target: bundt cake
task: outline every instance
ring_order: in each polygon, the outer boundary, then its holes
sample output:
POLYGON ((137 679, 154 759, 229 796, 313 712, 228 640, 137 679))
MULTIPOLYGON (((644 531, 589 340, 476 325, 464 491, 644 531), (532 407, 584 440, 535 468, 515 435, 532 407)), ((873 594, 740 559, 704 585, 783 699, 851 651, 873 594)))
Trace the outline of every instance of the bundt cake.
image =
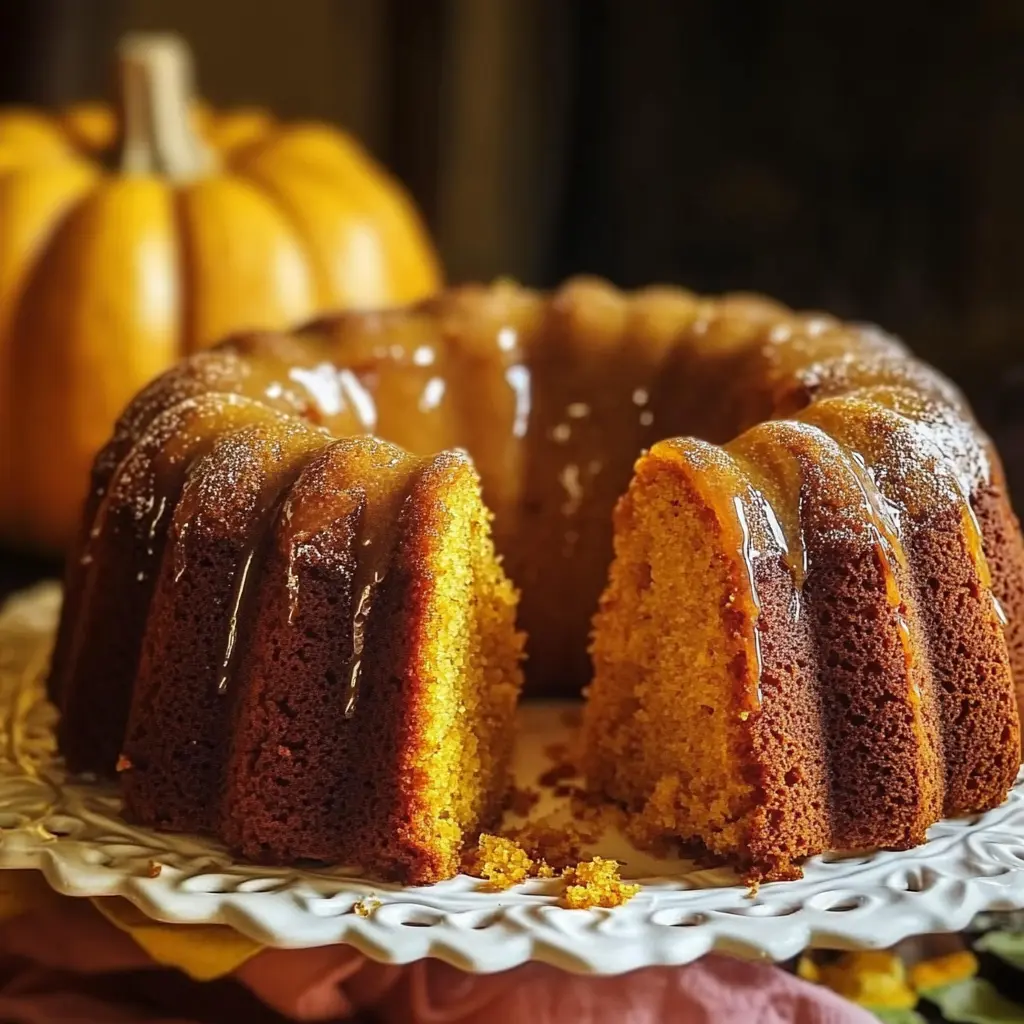
POLYGON ((584 732, 589 785, 633 810, 637 833, 673 837, 730 859, 756 878, 789 877, 802 856, 839 846, 911 846, 940 815, 979 811, 1003 800, 1021 759, 1013 670, 1024 681, 1024 548, 996 454, 954 386, 884 333, 742 295, 710 300, 665 287, 625 295, 600 281, 575 280, 549 298, 510 284, 456 288, 407 310, 336 315, 289 334, 246 334, 191 357, 146 388, 128 407, 96 461, 78 548, 71 560, 50 683, 61 712, 60 743, 71 769, 120 773, 129 816, 148 824, 213 832, 256 860, 353 859, 383 877, 422 882, 454 871, 457 846, 500 802, 519 673, 512 584, 521 592, 517 623, 527 637, 527 692, 573 694, 590 682, 584 732), (472 471, 478 471, 502 566, 496 565, 472 471), (378 550, 390 567, 376 584, 378 550))

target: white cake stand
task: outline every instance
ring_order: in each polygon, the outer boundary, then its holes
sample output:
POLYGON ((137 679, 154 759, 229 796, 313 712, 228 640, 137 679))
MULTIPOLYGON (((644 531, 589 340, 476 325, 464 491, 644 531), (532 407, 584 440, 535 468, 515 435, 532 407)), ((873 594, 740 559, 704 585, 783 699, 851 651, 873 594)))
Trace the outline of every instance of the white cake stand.
MULTIPOLYGON (((39 869, 53 888, 71 896, 123 896, 150 917, 164 922, 225 924, 266 945, 296 949, 345 941, 376 960, 402 964, 431 955, 473 972, 498 972, 534 959, 580 973, 614 974, 645 966, 684 964, 712 950, 783 961, 809 947, 848 948, 885 947, 914 934, 962 930, 979 911, 1024 909, 1024 772, 1003 806, 976 818, 942 822, 929 832, 929 842, 913 851, 815 857, 799 881, 765 884, 753 895, 726 871, 695 870, 692 864, 640 854, 620 835, 609 831, 587 851, 622 860, 624 876, 642 881, 641 893, 616 910, 570 910, 560 906, 561 881, 533 881, 504 892, 489 892, 479 880, 463 876, 428 887, 400 887, 371 882, 352 870, 269 869, 233 861, 221 846, 201 838, 158 833, 129 826, 120 818, 117 793, 108 785, 68 779, 54 753, 53 710, 43 697, 41 686, 60 598, 56 584, 44 584, 14 597, 0 613, 0 709, 11 708, 0 728, 0 869, 39 869)), ((545 749, 566 737, 566 705, 534 704, 523 707, 516 771, 519 785, 533 788, 550 763, 545 749)), ((533 815, 558 808, 551 789, 533 815)))

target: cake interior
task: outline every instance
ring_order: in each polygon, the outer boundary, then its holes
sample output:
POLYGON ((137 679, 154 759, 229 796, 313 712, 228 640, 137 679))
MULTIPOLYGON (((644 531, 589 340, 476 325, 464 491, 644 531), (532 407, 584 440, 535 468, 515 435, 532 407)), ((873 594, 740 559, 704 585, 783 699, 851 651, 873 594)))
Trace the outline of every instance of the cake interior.
POLYGON ((515 629, 516 593, 496 557, 489 529, 490 515, 483 505, 471 473, 465 469, 443 484, 430 510, 436 521, 426 526, 436 543, 425 585, 428 589, 427 614, 420 626, 420 647, 416 659, 424 687, 420 711, 423 727, 417 744, 409 753, 408 768, 423 780, 418 792, 420 826, 445 861, 442 873, 456 873, 462 844, 482 828, 496 823, 507 795, 517 699, 521 681, 522 635, 515 629))
POLYGON ((590 695, 586 741, 589 776, 602 790, 640 814, 637 824, 656 834, 671 834, 721 852, 735 851, 745 840, 755 788, 742 776, 742 722, 736 714, 737 674, 745 676, 749 639, 736 626, 729 566, 720 555, 720 529, 713 510, 695 495, 689 482, 669 465, 644 463, 643 501, 635 487, 623 500, 616 513, 615 554, 608 585, 595 625, 593 656, 602 685, 590 695))

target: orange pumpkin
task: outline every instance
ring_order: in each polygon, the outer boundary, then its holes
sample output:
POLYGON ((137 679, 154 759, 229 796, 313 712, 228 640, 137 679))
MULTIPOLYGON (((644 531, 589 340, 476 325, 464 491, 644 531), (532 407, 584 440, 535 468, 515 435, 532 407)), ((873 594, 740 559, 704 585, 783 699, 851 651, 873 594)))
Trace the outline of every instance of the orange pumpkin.
POLYGON ((398 305, 430 294, 439 284, 439 265, 419 218, 405 194, 350 137, 318 123, 281 126, 261 110, 218 115, 191 102, 188 51, 173 37, 137 36, 126 39, 119 48, 120 116, 97 104, 82 105, 55 117, 31 110, 0 110, 0 538, 45 549, 62 549, 71 538, 92 455, 106 439, 118 412, 137 389, 185 353, 209 345, 235 329, 286 326, 332 308, 398 305))

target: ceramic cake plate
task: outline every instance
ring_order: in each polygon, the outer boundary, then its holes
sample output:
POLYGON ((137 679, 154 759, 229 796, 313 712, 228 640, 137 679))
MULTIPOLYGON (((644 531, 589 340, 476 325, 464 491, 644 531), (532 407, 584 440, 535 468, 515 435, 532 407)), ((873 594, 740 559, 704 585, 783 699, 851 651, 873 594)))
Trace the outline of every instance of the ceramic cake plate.
MULTIPOLYGON (((910 935, 964 929, 979 911, 1024 909, 1024 772, 1004 805, 977 818, 943 822, 931 829, 927 844, 909 852, 822 856, 807 863, 803 880, 763 885, 753 894, 727 871, 696 870, 692 864, 639 853, 612 830, 586 850, 623 861, 623 876, 642 881, 640 894, 617 909, 570 910, 561 906, 561 881, 535 880, 503 892, 488 891, 482 882, 464 875, 430 887, 406 888, 372 882, 347 869, 271 869, 237 862, 213 841, 134 828, 122 820, 114 787, 66 776, 54 750, 54 710, 44 699, 42 685, 60 599, 56 584, 43 584, 12 599, 0 613, 0 709, 11 709, 0 726, 0 869, 39 869, 56 891, 75 896, 121 896, 152 918, 164 922, 225 924, 266 945, 293 948, 347 942, 374 959, 401 964, 431 955, 468 971, 494 973, 535 959, 577 972, 613 974, 644 966, 686 963, 713 949, 783 961, 809 947, 884 947, 910 935)), ((531 704, 523 707, 516 776, 520 787, 538 789, 543 799, 529 814, 565 813, 554 790, 537 785, 550 763, 549 748, 567 738, 573 705, 531 704)))

